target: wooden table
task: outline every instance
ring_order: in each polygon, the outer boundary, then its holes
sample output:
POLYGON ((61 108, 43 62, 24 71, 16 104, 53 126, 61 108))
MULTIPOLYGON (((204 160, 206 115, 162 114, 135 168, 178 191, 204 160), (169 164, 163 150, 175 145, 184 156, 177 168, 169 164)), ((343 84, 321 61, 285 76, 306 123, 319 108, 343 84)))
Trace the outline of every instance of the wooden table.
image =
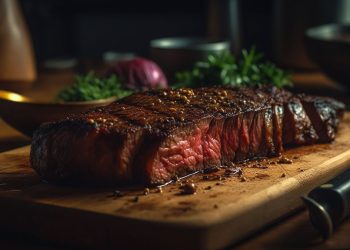
MULTIPOLYGON (((288 216, 273 224, 268 226, 250 237, 229 248, 241 249, 272 248, 292 248, 301 247, 311 249, 319 249, 350 248, 350 219, 347 219, 336 231, 331 239, 323 241, 316 230, 310 224, 307 211, 301 210, 293 214, 288 216)), ((304 91, 309 93, 335 96, 350 105, 350 94, 344 90, 341 86, 337 85, 320 73, 298 73, 293 76, 296 91, 304 91)), ((36 84, 29 90, 21 91, 33 97, 42 97, 51 98, 57 90, 72 82, 74 75, 72 71, 47 71, 41 73, 36 84)), ((0 245, 2 249, 68 249, 64 246, 58 246, 49 242, 43 242, 42 240, 29 238, 26 236, 8 232, 4 229, 0 236, 0 245)), ((30 144, 30 139, 22 135, 0 120, 0 152, 1 152, 25 145, 30 144)))

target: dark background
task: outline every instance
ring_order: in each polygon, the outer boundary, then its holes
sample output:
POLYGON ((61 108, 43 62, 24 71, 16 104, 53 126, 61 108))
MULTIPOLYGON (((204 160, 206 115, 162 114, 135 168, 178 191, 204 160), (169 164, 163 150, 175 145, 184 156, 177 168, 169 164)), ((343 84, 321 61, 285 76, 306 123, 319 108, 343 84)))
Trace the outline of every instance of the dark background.
POLYGON ((22 0, 21 4, 31 33, 36 54, 39 61, 47 58, 61 56, 94 57, 98 57, 104 52, 110 50, 125 52, 135 52, 142 55, 147 55, 149 40, 159 37, 168 36, 202 36, 206 35, 206 27, 207 9, 205 1, 186 1, 182 0, 174 1, 163 1, 159 3, 155 1, 122 1, 100 0, 96 1, 90 0, 22 0))
MULTIPOLYGON (((226 5, 228 1, 190 0, 162 1, 136 1, 132 0, 124 1, 100 0, 20 0, 22 8, 30 30, 37 59, 39 61, 54 57, 68 57, 72 56, 82 58, 100 57, 106 51, 133 52, 140 55, 147 56, 149 52, 149 41, 155 38, 177 36, 199 36, 219 38, 226 38, 230 36, 225 24, 229 10, 226 5), (220 20, 214 24, 212 20, 212 5, 219 5, 220 20)), ((239 16, 242 26, 241 30, 245 31, 244 42, 244 46, 257 45, 259 49, 269 54, 271 13, 272 1, 268 0, 257 1, 251 0, 240 1, 240 7, 239 16)), ((232 10, 235 16, 238 10, 232 10)))
POLYGON ((105 51, 130 52, 147 57, 149 53, 149 41, 155 38, 181 36, 198 36, 219 39, 230 39, 234 47, 233 52, 239 51, 243 48, 249 48, 253 45, 267 57, 282 66, 298 68, 313 68, 303 48, 303 34, 306 28, 330 22, 350 20, 350 0, 206 0, 144 1, 126 0, 122 1, 102 0, 20 0, 24 14, 30 30, 38 64, 46 59, 59 57, 100 58, 105 51))

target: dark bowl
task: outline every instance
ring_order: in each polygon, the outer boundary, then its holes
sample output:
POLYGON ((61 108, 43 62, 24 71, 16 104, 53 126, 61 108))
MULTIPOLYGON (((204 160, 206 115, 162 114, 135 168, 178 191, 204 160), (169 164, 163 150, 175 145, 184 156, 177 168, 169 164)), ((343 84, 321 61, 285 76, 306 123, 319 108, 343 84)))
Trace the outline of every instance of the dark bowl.
POLYGON ((305 34, 305 44, 307 51, 311 58, 320 68, 324 72, 331 78, 341 84, 350 87, 350 24, 328 24, 308 29, 305 34))
POLYGON ((196 61, 206 59, 209 54, 221 53, 224 51, 230 51, 230 42, 226 40, 213 40, 204 38, 188 37, 174 37, 170 38, 161 38, 150 41, 151 57, 163 70, 169 80, 172 81, 175 79, 175 73, 179 71, 187 70, 191 69, 196 61))
POLYGON ((64 118, 69 114, 80 113, 96 107, 107 105, 116 100, 116 97, 91 101, 81 102, 53 103, 40 100, 32 99, 14 92, 4 91, 6 90, 0 90, 0 116, 7 124, 26 135, 30 137, 32 136, 34 131, 43 123, 56 121, 64 118))

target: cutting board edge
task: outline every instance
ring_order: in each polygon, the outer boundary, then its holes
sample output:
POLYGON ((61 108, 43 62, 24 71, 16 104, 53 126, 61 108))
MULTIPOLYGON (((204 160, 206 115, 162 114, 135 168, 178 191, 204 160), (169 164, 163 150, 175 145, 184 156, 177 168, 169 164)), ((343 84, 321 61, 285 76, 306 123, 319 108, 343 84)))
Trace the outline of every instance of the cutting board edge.
MULTIPOLYGON (((264 203, 267 193, 270 197, 275 195, 281 195, 281 190, 287 193, 291 190, 295 190, 295 192, 305 194, 313 188, 325 182, 333 177, 338 173, 345 169, 344 165, 350 161, 350 148, 339 155, 330 159, 317 167, 318 171, 323 170, 316 178, 312 174, 314 170, 310 169, 300 173, 298 175, 284 179, 270 187, 256 193, 247 198, 239 199, 240 204, 247 203, 247 207, 257 207, 264 203), (299 190, 299 186, 304 187, 300 183, 305 179, 311 176, 310 175, 314 177, 312 180, 313 184, 307 188, 299 190), (328 164, 338 164, 337 168, 329 169, 328 164)), ((214 224, 219 224, 226 221, 232 217, 247 210, 242 211, 238 208, 237 203, 233 203, 219 209, 220 213, 220 216, 214 216, 217 212, 213 210, 205 212, 201 212, 201 216, 188 218, 184 219, 180 218, 172 219, 166 219, 166 223, 171 223, 183 226, 192 226, 200 228, 205 228, 213 225, 214 224), (208 220, 204 221, 200 218, 204 215, 208 220)), ((34 201, 32 200, 27 203, 34 203, 57 207, 61 207, 59 204, 51 205, 41 201, 34 201)), ((14 150, 8 151, 3 154, 10 154, 15 152, 18 150, 28 150, 28 145, 14 150)), ((158 219, 148 218, 144 221, 149 221, 153 223, 161 223, 164 219, 158 219)), ((94 212, 88 209, 69 208, 71 209, 75 209, 86 212, 94 212)), ((119 216, 120 218, 137 219, 143 221, 140 218, 119 216)), ((62 208, 67 208, 66 206, 62 206, 62 208)), ((104 214, 111 215, 107 213, 101 213, 104 214)), ((1 195, 0 200, 3 198, 1 195)))
POLYGON ((12 199, 11 197, 3 197, 0 200, 0 206, 3 210, 0 214, 0 224, 6 227, 6 231, 18 233, 23 233, 38 240, 47 240, 52 243, 80 247, 85 247, 91 249, 115 249, 115 246, 125 247, 132 249, 146 245, 156 249, 188 249, 207 249, 206 240, 207 228, 199 228, 193 225, 172 224, 162 221, 150 221, 139 219, 133 219, 121 217, 112 217, 106 214, 89 211, 82 212, 82 210, 39 203, 33 203, 23 200, 12 199), (75 231, 74 237, 70 237, 70 234, 60 234, 61 230, 67 229, 75 231), (133 235, 137 235, 133 243, 126 239, 133 235), (6 214, 15 213, 19 215, 15 218, 11 218, 6 214), (50 216, 52 220, 49 226, 45 221, 50 216), (104 226, 97 230, 95 225, 104 226), (63 216, 67 220, 62 220, 63 216), (104 245, 100 244, 104 241, 104 245), (170 246, 168 242, 172 242, 170 246))
POLYGON ((225 205, 225 207, 218 209, 221 213, 219 217, 215 217, 215 212, 212 211, 202 212, 201 215, 207 215, 207 222, 195 217, 183 219, 179 218, 172 220, 167 220, 168 222, 186 225, 187 222, 202 227, 210 226, 217 223, 221 223, 243 211, 239 209, 238 202, 242 206, 242 202, 247 203, 247 207, 256 207, 266 202, 266 196, 273 197, 285 196, 285 193, 289 193, 292 190, 300 195, 305 195, 314 188, 320 185, 334 177, 338 174, 345 170, 350 161, 350 148, 341 153, 341 154, 326 161, 317 167, 319 175, 315 176, 314 169, 309 169, 286 179, 282 179, 277 183, 272 186, 258 192, 247 198, 240 199, 237 203, 229 204, 225 205), (310 186, 303 185, 303 181, 306 180, 310 181, 310 176, 314 177, 310 186), (329 164, 336 166, 335 168, 329 169, 329 164))
POLYGON ((239 210, 237 206, 233 209, 232 206, 226 206, 225 209, 228 213, 215 222, 219 228, 215 228, 211 227, 212 234, 209 234, 210 237, 207 243, 210 249, 215 249, 217 246, 217 242, 221 242, 223 247, 233 243, 255 232, 281 218, 294 210, 302 207, 303 205, 300 196, 305 195, 314 188, 324 183, 349 168, 350 156, 350 148, 338 156, 331 159, 318 166, 319 170, 322 169, 324 171, 314 179, 312 184, 308 183, 309 186, 302 185, 302 180, 308 177, 314 170, 310 169, 286 180, 282 181, 276 185, 259 192, 240 202, 240 205, 248 207, 244 211, 239 210), (261 221, 257 221, 255 217, 251 219, 251 215, 256 207, 265 208, 264 215, 260 216, 261 221), (234 225, 239 225, 239 229, 234 237, 222 239, 223 236, 232 235, 228 233, 230 232, 222 233, 226 230, 234 228, 234 225), (268 203, 263 202, 264 197, 266 198, 265 194, 274 197, 274 199, 270 199, 268 203), (326 166, 331 162, 337 163, 337 167, 330 169, 326 166), (250 228, 244 226, 251 224, 246 222, 253 219, 255 226, 250 228), (268 213, 277 215, 272 217, 268 218, 266 216, 268 213), (290 191, 283 193, 280 188, 280 185, 284 186, 284 191, 290 191), (277 207, 279 211, 272 211, 268 209, 277 207), (285 185, 288 181, 290 184, 285 185))

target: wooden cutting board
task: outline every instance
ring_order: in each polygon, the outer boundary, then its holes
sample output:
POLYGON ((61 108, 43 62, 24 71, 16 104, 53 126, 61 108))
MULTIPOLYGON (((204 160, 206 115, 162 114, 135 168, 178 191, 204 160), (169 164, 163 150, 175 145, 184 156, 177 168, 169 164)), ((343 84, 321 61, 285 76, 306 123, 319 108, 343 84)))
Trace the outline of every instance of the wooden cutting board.
POLYGON ((219 175, 220 171, 210 175, 215 180, 202 180, 202 177, 196 177, 197 193, 193 195, 180 195, 179 183, 166 186, 161 194, 155 189, 151 189, 148 195, 143 195, 143 189, 128 191, 120 189, 125 195, 119 198, 112 195, 117 188, 96 188, 58 187, 41 182, 29 165, 29 146, 0 154, 0 224, 5 228, 67 245, 100 249, 133 248, 137 247, 171 249, 215 249, 225 247, 283 216, 301 206, 300 196, 333 177, 345 169, 350 160, 350 113, 348 113, 340 128, 336 141, 330 144, 308 146, 287 150, 283 156, 293 160, 293 164, 272 164, 262 162, 266 169, 253 166, 243 168, 243 178, 231 177, 222 180, 211 175, 219 175))

